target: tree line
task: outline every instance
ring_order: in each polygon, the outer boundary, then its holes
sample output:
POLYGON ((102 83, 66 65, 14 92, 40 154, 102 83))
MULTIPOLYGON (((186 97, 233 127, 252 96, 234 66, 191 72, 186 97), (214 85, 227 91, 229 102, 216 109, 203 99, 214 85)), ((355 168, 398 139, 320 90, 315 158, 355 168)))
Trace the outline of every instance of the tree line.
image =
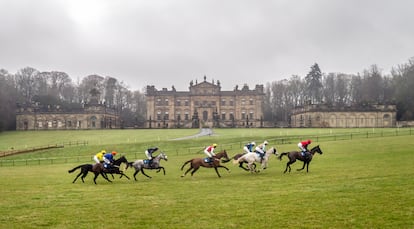
MULTIPOLYGON (((309 73, 304 77, 294 75, 287 79, 266 83, 264 105, 264 121, 288 123, 291 111, 296 107, 309 103, 324 103, 334 107, 353 106, 363 106, 369 104, 397 104, 397 120, 414 120, 414 58, 410 58, 407 62, 394 67, 388 75, 383 74, 379 66, 373 65, 361 73, 354 74, 336 73, 323 73, 317 63, 311 66, 309 73)), ((84 103, 89 101, 92 95, 98 96, 100 101, 111 107, 115 108, 120 114, 124 126, 143 126, 146 120, 146 108, 145 91, 131 91, 125 83, 111 76, 88 75, 75 83, 66 73, 57 71, 41 72, 31 67, 26 67, 12 74, 5 70, 0 68, 0 130, 15 130, 15 112, 18 104, 31 104, 36 103, 46 105, 60 105, 63 109, 79 108, 84 103)))
POLYGON ((30 67, 25 67, 12 74, 5 70, 0 68, 0 111, 0 130, 14 130, 16 125, 15 120, 15 114, 17 106, 25 106, 33 104, 40 104, 40 106, 49 106, 58 105, 64 110, 68 110, 82 107, 83 103, 89 102, 92 96, 96 96, 99 102, 115 109, 119 112, 125 126, 132 126, 141 125, 145 122, 146 106, 145 95, 138 90, 134 91, 129 90, 127 85, 115 78, 109 76, 89 75, 75 83, 66 73, 57 71, 46 72, 42 72, 30 67))

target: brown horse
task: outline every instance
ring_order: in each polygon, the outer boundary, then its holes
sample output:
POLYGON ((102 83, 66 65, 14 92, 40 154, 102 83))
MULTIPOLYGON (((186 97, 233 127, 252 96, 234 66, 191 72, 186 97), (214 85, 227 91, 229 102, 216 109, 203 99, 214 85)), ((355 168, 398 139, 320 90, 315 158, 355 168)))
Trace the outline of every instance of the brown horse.
POLYGON ((297 170, 298 171, 300 171, 304 169, 304 168, 306 164, 306 169, 308 173, 308 168, 311 161, 313 157, 316 152, 320 154, 322 154, 323 153, 319 146, 320 145, 317 145, 310 150, 310 154, 306 159, 303 155, 302 157, 302 152, 296 151, 286 152, 280 153, 282 154, 278 157, 280 161, 284 155, 287 155, 289 159, 289 162, 287 162, 285 171, 283 172, 286 173, 289 168, 289 172, 291 172, 291 168, 290 165, 294 163, 297 160, 303 161, 304 163, 302 168, 297 170))
POLYGON ((189 171, 193 170, 191 173, 191 177, 200 167, 213 168, 214 168, 219 178, 221 175, 219 173, 217 168, 225 168, 228 172, 229 170, 227 167, 220 165, 220 160, 221 158, 223 163, 229 162, 230 160, 225 149, 215 155, 213 158, 214 159, 212 163, 208 162, 205 161, 205 158, 194 158, 185 162, 181 168, 182 171, 186 164, 191 163, 189 169, 180 177, 184 177, 189 171))
POLYGON ((108 169, 104 168, 104 167, 103 163, 98 163, 94 164, 92 168, 92 172, 95 174, 94 178, 94 182, 96 185, 96 180, 100 173, 107 181, 111 182, 106 175, 107 173, 110 174, 118 174, 122 175, 120 177, 121 179, 123 175, 124 176, 128 179, 131 179, 124 173, 119 168, 119 167, 121 164, 122 163, 126 163, 126 170, 128 167, 128 163, 127 159, 123 156, 118 159, 114 160, 113 164, 112 164, 111 168, 108 169), (101 174, 103 174, 104 172, 105 176, 101 174))
MULTIPOLYGON (((129 177, 122 173, 122 175, 119 171, 119 167, 121 164, 122 163, 127 163, 127 168, 128 166, 128 162, 124 155, 120 157, 120 158, 115 160, 113 164, 114 166, 112 170, 103 170, 102 173, 97 174, 99 175, 100 174, 107 180, 110 182, 112 181, 108 180, 106 173, 112 174, 121 174, 121 179, 123 175, 129 179, 129 177)), ((80 172, 73 181, 72 183, 75 183, 77 179, 81 176, 82 183, 83 181, 84 183, 84 178, 87 176, 88 172, 94 172, 93 169, 94 165, 92 164, 82 164, 68 171, 70 173, 74 172, 75 171, 80 168, 81 170, 80 172)), ((96 183, 94 179, 95 185, 96 183)))

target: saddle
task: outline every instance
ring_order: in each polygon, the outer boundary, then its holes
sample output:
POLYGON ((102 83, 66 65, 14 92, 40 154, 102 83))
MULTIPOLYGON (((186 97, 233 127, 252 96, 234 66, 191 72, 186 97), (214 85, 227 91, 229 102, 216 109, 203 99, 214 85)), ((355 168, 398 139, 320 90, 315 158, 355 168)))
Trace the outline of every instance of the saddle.
POLYGON ((152 160, 148 159, 145 159, 143 160, 144 164, 148 164, 148 165, 152 164, 152 160))
POLYGON ((204 157, 204 162, 207 163, 213 163, 214 162, 214 158, 212 158, 206 157, 205 159, 204 157))

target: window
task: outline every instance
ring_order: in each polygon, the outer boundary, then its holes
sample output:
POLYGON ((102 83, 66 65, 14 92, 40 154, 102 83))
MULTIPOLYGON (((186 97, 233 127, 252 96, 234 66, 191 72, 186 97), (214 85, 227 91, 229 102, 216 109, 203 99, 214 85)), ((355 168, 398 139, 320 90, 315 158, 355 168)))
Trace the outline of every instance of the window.
POLYGON ((169 100, 167 99, 165 99, 165 105, 169 106, 167 105, 169 105, 169 100))
POLYGON ((221 117, 222 120, 225 120, 226 118, 226 113, 224 112, 222 112, 221 117))
POLYGON ((184 104, 185 102, 185 106, 189 106, 189 101, 187 100, 185 100, 184 104))
POLYGON ((230 113, 230 120, 234 120, 234 114, 232 113, 230 113))
POLYGON ((222 99, 221 104, 223 106, 227 105, 226 104, 226 100, 222 99))
POLYGON ((184 115, 184 119, 187 120, 189 120, 189 115, 187 111, 184 115))
POLYGON ((161 112, 159 110, 157 113, 157 120, 161 120, 161 112))
POLYGON ((242 112, 241 117, 241 119, 245 119, 246 117, 246 116, 245 112, 242 112))
POLYGON ((254 103, 252 97, 249 101, 249 105, 253 105, 254 103))
POLYGON ((254 113, 251 111, 249 115, 250 120, 251 119, 254 119, 254 113))
POLYGON ((179 100, 177 100, 176 103, 177 106, 181 106, 181 101, 179 100))
POLYGON ((165 120, 169 120, 169 113, 167 112, 165 112, 164 117, 165 120))
POLYGON ((243 99, 241 101, 241 105, 245 105, 246 101, 247 100, 243 99))
POLYGON ((230 105, 230 106, 234 106, 234 101, 232 100, 229 101, 230 105))
POLYGON ((156 105, 159 106, 161 105, 161 99, 158 98, 156 101, 156 105))

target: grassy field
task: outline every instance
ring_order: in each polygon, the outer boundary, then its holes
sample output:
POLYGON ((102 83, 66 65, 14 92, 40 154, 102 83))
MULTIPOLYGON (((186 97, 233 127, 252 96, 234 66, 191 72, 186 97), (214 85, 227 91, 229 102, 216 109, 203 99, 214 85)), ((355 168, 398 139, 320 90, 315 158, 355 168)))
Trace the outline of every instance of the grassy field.
POLYGON ((196 134, 198 130, 142 130, 19 132, 0 133, 0 148, 35 146, 75 140, 88 140, 88 145, 68 147, 1 158, 0 178, 0 228, 213 228, 414 228, 414 222, 414 144, 412 135, 392 136, 395 134, 383 134, 370 138, 356 137, 345 139, 318 138, 312 145, 319 144, 325 154, 315 156, 311 164, 309 173, 295 171, 303 165, 299 162, 292 165, 292 173, 283 175, 287 158, 280 161, 275 157, 270 158, 269 168, 258 174, 249 174, 231 163, 223 164, 231 169, 230 173, 220 169, 222 178, 218 178, 213 169, 200 169, 195 175, 182 178, 180 168, 184 161, 194 157, 203 157, 199 147, 214 142, 219 143, 219 150, 226 149, 230 155, 240 152, 242 142, 253 140, 257 142, 266 139, 281 152, 296 149, 296 141, 275 144, 280 137, 307 138, 337 134, 349 134, 381 132, 394 133, 394 129, 300 129, 216 129, 215 135, 188 140, 174 141, 170 139, 196 134), (99 177, 95 186, 91 174, 82 182, 71 183, 77 174, 68 174, 67 170, 84 163, 92 163, 90 156, 101 149, 117 150, 131 160, 144 158, 143 149, 155 144, 168 154, 169 160, 161 163, 166 169, 166 175, 152 171, 146 172, 154 178, 149 179, 139 174, 135 182, 132 177, 133 170, 126 171, 132 180, 115 178, 111 184, 99 177), (22 165, 21 161, 39 159, 47 158, 39 164, 22 165), (11 166, 7 161, 20 161, 16 166, 11 166), (57 163, 50 163, 49 158, 58 158, 57 163))

